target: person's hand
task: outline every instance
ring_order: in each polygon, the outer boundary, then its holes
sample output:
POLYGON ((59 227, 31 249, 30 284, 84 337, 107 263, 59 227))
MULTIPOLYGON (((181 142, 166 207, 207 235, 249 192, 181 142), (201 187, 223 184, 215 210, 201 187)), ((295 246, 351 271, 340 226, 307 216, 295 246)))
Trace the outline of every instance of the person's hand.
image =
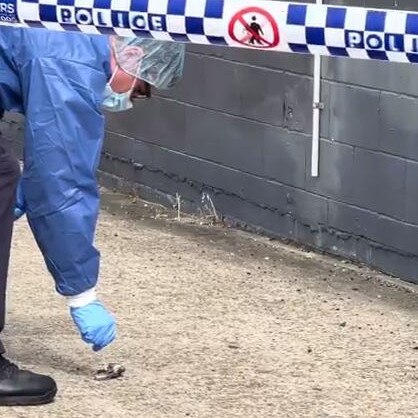
POLYGON ((17 186, 16 195, 16 201, 15 205, 14 214, 15 221, 16 221, 24 215, 26 211, 26 208, 25 199, 23 195, 22 182, 22 180, 20 180, 17 186))
POLYGON ((22 217, 25 213, 25 211, 17 206, 16 206, 14 210, 14 220, 16 221, 22 217))
POLYGON ((116 323, 114 318, 98 300, 96 300, 82 307, 70 308, 71 315, 81 335, 83 341, 92 345, 94 351, 98 351, 109 345, 116 338, 116 323))
POLYGON ((24 197, 23 192, 21 180, 20 179, 16 192, 16 201, 14 211, 14 220, 16 221, 19 219, 25 214, 26 210, 26 206, 24 197))

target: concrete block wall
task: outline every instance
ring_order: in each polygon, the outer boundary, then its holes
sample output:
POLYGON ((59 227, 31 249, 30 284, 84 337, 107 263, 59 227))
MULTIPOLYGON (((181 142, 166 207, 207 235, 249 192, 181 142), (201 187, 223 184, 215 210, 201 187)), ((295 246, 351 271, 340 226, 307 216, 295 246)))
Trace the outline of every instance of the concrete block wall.
MULTIPOLYGON (((183 208, 191 211, 206 210, 212 201, 218 213, 239 225, 291 240, 368 264, 412 282, 418 281, 418 66, 346 59, 322 59, 322 97, 325 107, 321 115, 320 178, 311 178, 310 171, 312 108, 312 56, 270 53, 262 51, 194 46, 189 45, 184 79, 173 91, 155 94, 152 100, 138 103, 134 111, 109 116, 100 174, 100 178, 104 185, 137 192, 142 197, 171 205, 176 203, 175 194, 181 196, 183 208)), ((329 3, 376 7, 417 9, 413 0, 342 0, 329 3)), ((21 119, 8 115, 2 126, 3 133, 13 138, 21 136, 21 119)))
MULTIPOLYGON (((139 104, 134 112, 112 116, 109 121, 107 139, 102 162, 103 179, 107 184, 134 188, 143 196, 173 204, 176 192, 188 208, 197 210, 202 204, 202 196, 209 195, 218 212, 242 226, 250 226, 271 235, 286 238, 372 265, 409 281, 418 282, 418 71, 418 67, 409 65, 333 58, 323 60, 322 102, 326 105, 321 117, 320 178, 311 178, 310 171, 312 108, 312 56, 279 54, 229 48, 189 46, 184 79, 176 89, 156 96, 151 102, 139 104)), ((359 1, 332 1, 336 4, 412 9, 416 7, 412 1, 359 1)))

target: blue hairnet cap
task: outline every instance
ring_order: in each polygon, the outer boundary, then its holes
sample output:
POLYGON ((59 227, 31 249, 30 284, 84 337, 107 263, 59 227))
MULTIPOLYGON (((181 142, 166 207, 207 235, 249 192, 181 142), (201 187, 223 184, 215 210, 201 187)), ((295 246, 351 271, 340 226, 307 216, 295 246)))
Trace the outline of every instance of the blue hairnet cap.
POLYGON ((145 81, 159 89, 167 89, 172 87, 182 78, 184 63, 185 49, 185 45, 179 43, 143 38, 137 38, 115 37, 113 41, 113 48, 116 61, 120 68, 127 73, 145 81))

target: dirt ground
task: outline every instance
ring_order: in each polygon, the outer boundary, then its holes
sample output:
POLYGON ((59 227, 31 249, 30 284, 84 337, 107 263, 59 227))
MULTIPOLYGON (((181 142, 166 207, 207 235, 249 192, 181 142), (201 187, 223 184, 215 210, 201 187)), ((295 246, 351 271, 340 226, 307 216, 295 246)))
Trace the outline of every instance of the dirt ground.
POLYGON ((0 410, 1 417, 144 417, 193 417, 222 418, 236 417, 331 418, 362 417, 391 418, 418 417, 418 295, 416 287, 340 260, 297 249, 268 239, 218 226, 209 226, 198 219, 176 219, 176 213, 106 192, 98 232, 98 245, 102 253, 100 296, 117 316, 119 328, 118 340, 101 355, 94 355, 79 339, 61 297, 57 296, 25 221, 18 222, 14 241, 9 292, 8 325, 4 336, 10 357, 21 365, 52 374, 58 382, 59 394, 54 404, 35 408, 6 408, 0 410), (122 379, 97 383, 92 377, 97 367, 106 362, 121 362, 128 370, 122 379))

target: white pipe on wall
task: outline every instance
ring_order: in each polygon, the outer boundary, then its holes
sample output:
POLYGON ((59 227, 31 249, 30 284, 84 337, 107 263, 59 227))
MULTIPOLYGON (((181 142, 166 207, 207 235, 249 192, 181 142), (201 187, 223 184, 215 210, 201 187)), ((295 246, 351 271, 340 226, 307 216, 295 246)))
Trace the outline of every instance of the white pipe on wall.
MULTIPOLYGON (((314 58, 313 101, 313 115, 312 138, 311 163, 311 177, 319 177, 319 150, 320 128, 320 112, 324 105, 321 102, 321 56, 315 53, 314 58)), ((316 5, 321 5, 323 0, 316 0, 316 5)))
POLYGON ((314 55, 314 68, 313 91, 313 115, 312 138, 311 163, 311 177, 318 177, 319 173, 319 149, 320 127, 320 112, 323 106, 324 105, 320 102, 321 84, 321 55, 314 55))

